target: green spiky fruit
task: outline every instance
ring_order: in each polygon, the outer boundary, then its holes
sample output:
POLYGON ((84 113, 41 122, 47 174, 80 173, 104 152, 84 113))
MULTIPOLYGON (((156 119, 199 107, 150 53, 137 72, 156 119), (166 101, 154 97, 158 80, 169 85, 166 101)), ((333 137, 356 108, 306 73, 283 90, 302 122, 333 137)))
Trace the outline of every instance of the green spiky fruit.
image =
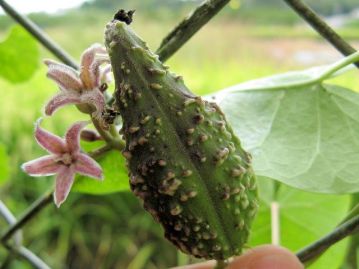
POLYGON ((132 191, 143 200, 144 207, 158 221, 163 225, 166 237, 184 252, 202 258, 222 260, 241 253, 243 246, 248 239, 250 227, 257 210, 257 194, 255 178, 250 165, 250 155, 244 151, 218 106, 214 103, 207 102, 190 92, 183 82, 182 78, 172 73, 159 61, 158 56, 149 51, 146 45, 125 23, 114 20, 107 25, 105 35, 107 48, 111 59, 116 85, 115 100, 123 120, 122 132, 126 141, 126 148, 123 153, 127 160, 132 191))

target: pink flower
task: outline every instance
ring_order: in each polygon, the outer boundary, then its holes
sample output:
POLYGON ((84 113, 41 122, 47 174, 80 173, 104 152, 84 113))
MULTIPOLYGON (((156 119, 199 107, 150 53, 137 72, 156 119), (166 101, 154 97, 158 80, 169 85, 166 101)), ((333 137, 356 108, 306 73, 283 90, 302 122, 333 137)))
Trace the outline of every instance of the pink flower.
POLYGON ((87 122, 77 122, 70 127, 66 133, 64 139, 61 138, 41 128, 40 125, 41 119, 37 121, 35 129, 35 137, 39 145, 49 152, 50 154, 31 161, 27 162, 22 165, 22 169, 28 174, 32 176, 47 176, 56 174, 56 180, 54 198, 55 204, 59 207, 64 202, 68 195, 74 181, 74 177, 76 173, 97 179, 102 180, 103 178, 102 170, 98 163, 87 155, 80 151, 79 139, 81 130, 89 123, 87 122))
POLYGON ((52 115, 59 107, 69 104, 86 104, 79 107, 86 113, 92 112, 94 117, 100 118, 105 108, 105 99, 102 91, 107 88, 103 86, 109 81, 109 73, 111 70, 111 65, 106 65, 105 67, 101 68, 102 63, 108 63, 109 61, 105 48, 98 44, 94 44, 83 53, 81 57, 81 62, 80 73, 71 67, 51 60, 45 60, 44 62, 48 67, 47 77, 55 81, 58 85, 61 91, 51 99, 45 106, 45 115, 52 115))

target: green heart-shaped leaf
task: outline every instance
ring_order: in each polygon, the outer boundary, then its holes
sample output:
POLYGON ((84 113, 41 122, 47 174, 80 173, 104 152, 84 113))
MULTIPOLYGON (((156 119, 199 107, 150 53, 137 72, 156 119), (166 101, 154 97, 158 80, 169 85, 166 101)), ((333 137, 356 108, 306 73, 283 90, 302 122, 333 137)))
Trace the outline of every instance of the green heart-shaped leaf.
MULTIPOLYGON (((331 193, 350 193, 359 191, 359 94, 346 88, 321 83, 325 77, 331 75, 331 71, 336 71, 341 67, 346 66, 342 62, 329 68, 317 69, 301 72, 293 72, 283 75, 271 77, 233 87, 228 90, 220 92, 215 96, 242 142, 245 149, 252 153, 254 168, 257 175, 281 181, 291 186, 308 191, 331 193)), ((352 56, 351 60, 358 58, 357 54, 352 56)))
POLYGON ((38 45, 35 39, 23 29, 19 26, 14 26, 11 30, 9 34, 5 40, 0 43, 0 76, 11 82, 15 83, 19 83, 28 80, 34 73, 37 69, 39 64, 39 50, 38 45))
MULTIPOLYGON (((77 176, 72 190, 84 193, 93 194, 107 194, 122 191, 129 191, 129 185, 127 173, 127 170, 125 166, 125 159, 119 151, 115 150, 112 150, 105 153, 95 160, 101 165, 104 175, 104 181, 99 181, 88 177, 82 176, 77 176)), ((93 150, 100 147, 104 145, 104 142, 82 142, 82 147, 88 151, 93 150)))

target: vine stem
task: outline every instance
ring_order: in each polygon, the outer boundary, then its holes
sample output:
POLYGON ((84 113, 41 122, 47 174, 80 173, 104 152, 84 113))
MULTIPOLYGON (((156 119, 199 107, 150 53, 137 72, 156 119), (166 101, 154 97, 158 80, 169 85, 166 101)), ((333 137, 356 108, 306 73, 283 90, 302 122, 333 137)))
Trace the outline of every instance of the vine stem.
POLYGON ((326 251, 326 250, 339 241, 350 235, 354 234, 359 231, 359 215, 341 225, 325 236, 317 241, 299 251, 296 255, 302 263, 308 262, 316 258, 326 251))
POLYGON ((355 203, 354 207, 350 210, 348 214, 339 224, 340 225, 348 221, 356 216, 359 216, 359 203, 355 203))
POLYGON ((30 220, 36 215, 52 201, 52 192, 48 191, 31 205, 23 215, 5 231, 0 240, 5 246, 7 244, 6 243, 13 235, 17 231, 21 228, 30 220))
POLYGON ((164 62, 174 54, 179 49, 200 29, 213 17, 228 3, 231 1, 229 0, 207 0, 193 11, 191 15, 178 24, 163 40, 159 48, 157 49, 156 54, 158 54, 161 61, 164 62))
MULTIPOLYGON (((349 44, 338 34, 318 15, 307 5, 303 1, 299 0, 284 0, 293 10, 307 22, 325 39, 329 42, 339 51, 344 55, 347 56, 356 52, 356 49, 349 44)), ((354 64, 359 68, 359 62, 354 64)))

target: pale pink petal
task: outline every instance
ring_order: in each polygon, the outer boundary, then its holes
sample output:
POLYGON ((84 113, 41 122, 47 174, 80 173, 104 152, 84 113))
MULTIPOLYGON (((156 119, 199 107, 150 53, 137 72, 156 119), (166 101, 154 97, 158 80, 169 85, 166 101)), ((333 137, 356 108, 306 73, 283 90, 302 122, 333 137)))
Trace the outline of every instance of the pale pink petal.
POLYGON ((81 102, 80 93, 64 91, 63 91, 51 98, 48 102, 45 107, 45 114, 49 116, 50 116, 59 108, 68 104, 80 104, 81 102))
POLYGON ((97 54, 93 62, 90 67, 90 73, 93 83, 94 88, 98 88, 101 84, 101 71, 100 66, 105 63, 109 64, 110 63, 110 59, 108 55, 109 54, 97 54))
POLYGON ((95 57, 97 53, 106 53, 106 49, 102 46, 99 44, 94 44, 83 53, 81 57, 81 68, 80 77, 84 85, 87 89, 94 89, 92 88, 98 87, 98 85, 96 86, 96 81, 93 72, 92 66, 95 60, 95 57))
POLYGON ((110 74, 112 70, 112 66, 110 65, 105 65, 104 67, 100 69, 100 77, 98 83, 100 85, 104 83, 110 83, 112 82, 112 78, 110 74))
POLYGON ((94 160, 90 157, 89 156, 82 153, 80 153, 76 155, 75 171, 80 174, 82 175, 89 176, 93 178, 102 180, 103 179, 103 175, 101 166, 94 160))
POLYGON ((35 129, 35 138, 39 145, 49 152, 55 154, 61 154, 67 150, 65 143, 61 138, 51 133, 40 127, 41 119, 40 119, 36 122, 35 129))
POLYGON ((99 89, 94 89, 92 90, 83 92, 83 93, 81 96, 81 103, 86 103, 92 105, 95 109, 95 110, 92 114, 92 116, 98 119, 100 119, 102 115, 102 113, 105 109, 106 102, 103 94, 99 89))
POLYGON ((70 191, 74 181, 74 176, 75 174, 73 166, 62 166, 60 170, 59 170, 56 178, 55 191, 54 198, 55 204, 56 204, 58 208, 66 199, 70 191))
POLYGON ((68 152, 74 153, 79 152, 80 148, 80 133, 83 128, 90 122, 86 121, 79 121, 81 122, 77 122, 70 127, 66 133, 65 137, 66 145, 67 143, 68 152))
POLYGON ((58 172, 62 165, 59 164, 54 161, 55 156, 51 155, 47 155, 31 161, 25 163, 20 167, 24 170, 23 171, 32 176, 48 176, 56 174, 58 172))
POLYGON ((77 71, 71 67, 51 60, 45 60, 44 62, 48 67, 47 77, 48 77, 53 80, 59 85, 61 89, 68 90, 81 90, 83 87, 82 83, 79 77, 79 75, 77 71))

